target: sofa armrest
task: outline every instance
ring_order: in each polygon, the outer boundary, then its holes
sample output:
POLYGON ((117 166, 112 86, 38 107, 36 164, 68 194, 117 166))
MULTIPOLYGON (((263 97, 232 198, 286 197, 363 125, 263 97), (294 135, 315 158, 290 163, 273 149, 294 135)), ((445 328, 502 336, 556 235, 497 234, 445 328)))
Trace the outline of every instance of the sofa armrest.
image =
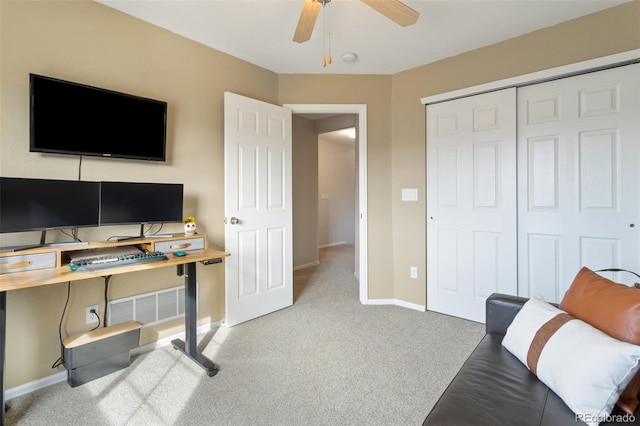
POLYGON ((505 336, 508 327, 511 323, 520 309, 528 299, 521 297, 497 293, 494 293, 486 299, 486 318, 485 325, 487 334, 495 333, 505 336))

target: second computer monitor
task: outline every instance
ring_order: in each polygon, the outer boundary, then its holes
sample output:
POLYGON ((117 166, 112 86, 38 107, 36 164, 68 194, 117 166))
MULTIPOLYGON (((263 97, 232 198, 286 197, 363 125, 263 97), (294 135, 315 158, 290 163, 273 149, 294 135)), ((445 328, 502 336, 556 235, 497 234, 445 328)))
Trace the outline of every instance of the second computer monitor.
POLYGON ((183 217, 183 185, 170 183, 142 183, 120 182, 101 182, 100 209, 100 225, 148 224, 157 223, 168 223, 181 222, 183 217))

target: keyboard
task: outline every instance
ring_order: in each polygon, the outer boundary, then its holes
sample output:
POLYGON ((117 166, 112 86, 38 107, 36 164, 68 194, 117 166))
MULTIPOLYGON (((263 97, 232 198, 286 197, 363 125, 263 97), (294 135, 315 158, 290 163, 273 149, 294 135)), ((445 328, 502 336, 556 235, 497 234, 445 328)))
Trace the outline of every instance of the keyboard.
POLYGON ((69 269, 76 271, 94 271, 108 268, 163 261, 168 259, 165 253, 157 251, 153 252, 144 252, 135 247, 131 248, 130 247, 125 250, 109 250, 101 252, 95 252, 88 250, 80 255, 76 256, 71 255, 71 260, 68 264, 69 269))

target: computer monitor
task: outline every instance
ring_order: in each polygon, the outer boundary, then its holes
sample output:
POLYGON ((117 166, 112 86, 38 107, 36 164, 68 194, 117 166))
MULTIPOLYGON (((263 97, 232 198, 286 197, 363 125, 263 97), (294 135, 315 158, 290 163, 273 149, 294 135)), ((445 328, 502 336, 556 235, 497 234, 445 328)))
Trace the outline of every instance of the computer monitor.
POLYGON ((0 232, 4 233, 86 227, 96 227, 99 223, 99 200, 100 182, 40 179, 5 177, 0 177, 0 232))
POLYGON ((183 185, 171 183, 143 183, 121 182, 101 182, 100 201, 100 225, 148 224, 181 222, 183 218, 183 185))

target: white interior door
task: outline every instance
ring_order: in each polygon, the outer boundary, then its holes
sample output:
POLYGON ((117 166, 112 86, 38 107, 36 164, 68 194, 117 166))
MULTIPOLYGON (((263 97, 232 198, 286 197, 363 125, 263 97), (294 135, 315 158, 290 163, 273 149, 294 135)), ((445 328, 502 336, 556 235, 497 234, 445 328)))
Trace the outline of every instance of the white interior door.
MULTIPOLYGON (((560 302, 580 267, 585 266, 595 270, 614 267, 640 271, 640 80, 640 63, 524 87, 518 90, 519 250, 519 294, 526 297, 538 294, 550 301, 560 302)), ((635 277, 629 274, 618 274, 610 277, 619 282, 632 281, 635 277)))
POLYGON ((292 305, 293 301, 292 210, 292 163, 291 110, 227 92, 224 99, 225 172, 225 250, 232 255, 225 261, 226 305, 226 326, 232 326, 292 305))
POLYGON ((517 295, 516 214, 516 143, 515 90, 513 88, 427 106, 427 309, 481 322, 485 320, 485 300, 493 291, 517 295))

